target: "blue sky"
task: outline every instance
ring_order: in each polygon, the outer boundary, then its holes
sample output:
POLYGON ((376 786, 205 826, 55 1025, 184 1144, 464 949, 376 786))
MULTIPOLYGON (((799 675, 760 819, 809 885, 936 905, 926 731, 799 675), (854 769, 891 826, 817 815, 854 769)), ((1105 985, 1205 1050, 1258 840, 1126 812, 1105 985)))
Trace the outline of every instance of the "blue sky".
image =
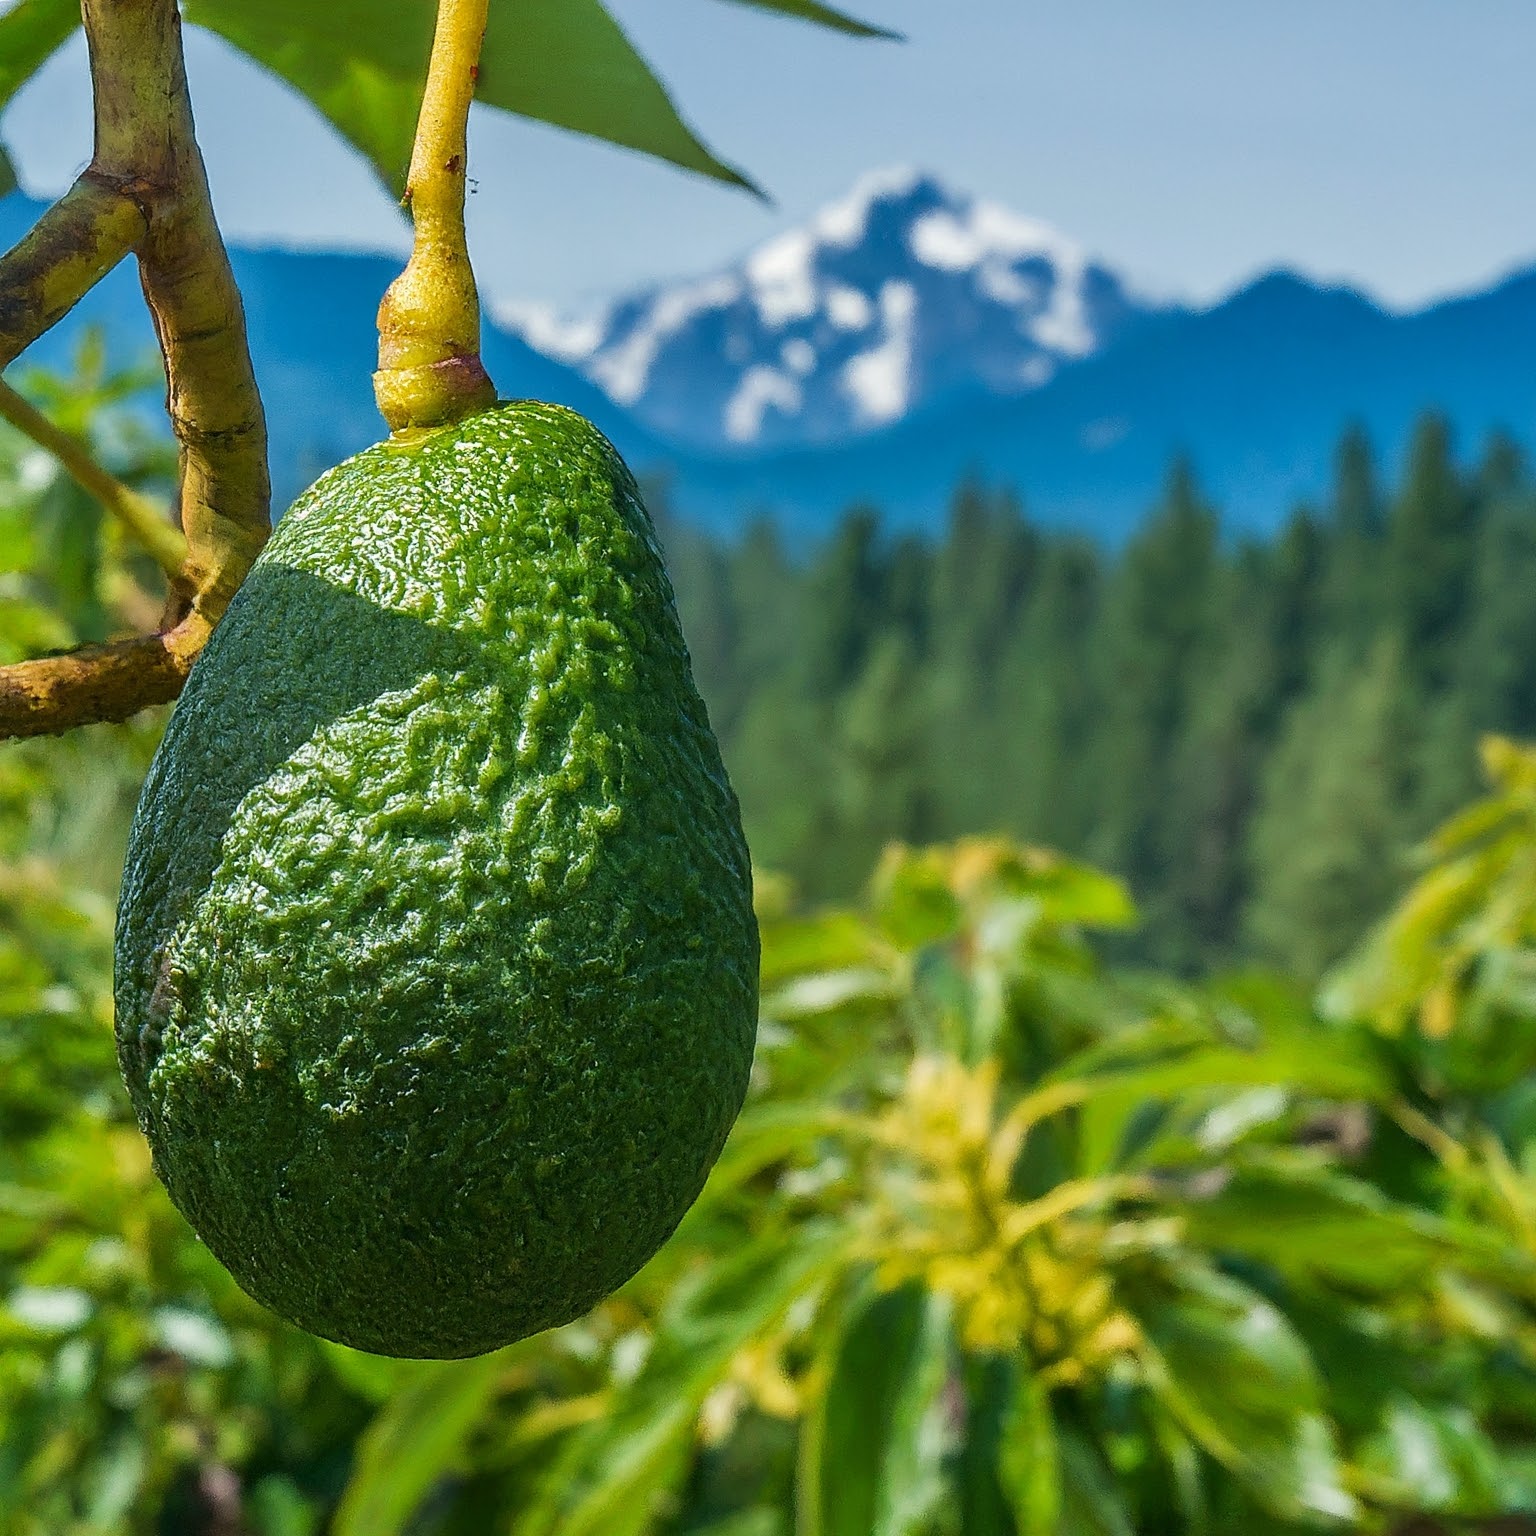
MULTIPOLYGON (((911 163, 1060 227, 1151 291, 1210 299, 1257 271, 1280 264, 1354 282, 1401 306, 1478 285, 1536 256, 1536 15, 1529 0, 1012 0, 866 0, 862 13, 908 33, 905 45, 856 42, 716 0, 612 0, 612 8, 673 88, 687 115, 723 155, 749 168, 777 198, 775 206, 554 130, 479 111, 471 142, 472 236, 484 286, 494 296, 576 305, 634 284, 705 271, 817 208, 871 167, 911 163)), ((217 204, 231 237, 249 242, 388 248, 404 244, 404 223, 364 166, 290 93, 207 37, 191 35, 188 65, 217 204)), ((89 110, 82 49, 72 45, 15 103, 0 124, 29 191, 58 192, 89 154, 89 110)))

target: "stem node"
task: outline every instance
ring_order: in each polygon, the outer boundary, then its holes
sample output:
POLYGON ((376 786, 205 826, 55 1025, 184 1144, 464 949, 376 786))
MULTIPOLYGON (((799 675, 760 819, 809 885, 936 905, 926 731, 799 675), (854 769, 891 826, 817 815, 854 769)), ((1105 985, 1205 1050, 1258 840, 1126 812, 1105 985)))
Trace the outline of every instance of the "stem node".
POLYGON ((436 29, 406 191, 416 233, 408 265, 386 292, 378 313, 379 368, 373 379, 378 407, 393 432, 439 426, 493 405, 497 393, 480 359, 480 309, 463 226, 468 112, 473 97, 489 0, 439 0, 436 29))

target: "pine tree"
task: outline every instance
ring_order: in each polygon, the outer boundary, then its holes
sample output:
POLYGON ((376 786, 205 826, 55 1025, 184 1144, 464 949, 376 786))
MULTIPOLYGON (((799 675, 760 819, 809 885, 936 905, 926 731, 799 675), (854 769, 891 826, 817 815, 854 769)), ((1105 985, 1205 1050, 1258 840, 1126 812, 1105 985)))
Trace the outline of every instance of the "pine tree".
POLYGON ((1037 579, 1000 662, 996 719, 1000 733, 998 798, 1001 823, 1027 839, 1078 853, 1086 848, 1096 821, 1097 808, 1082 769, 1101 713, 1091 671, 1091 638, 1098 623, 1103 596, 1102 560, 1097 547, 1085 540, 1064 536, 1045 544, 1037 579))
POLYGON ((1089 850, 1098 860, 1130 880, 1137 892, 1154 891, 1166 876, 1164 818, 1179 739, 1188 723, 1192 688, 1211 658, 1214 640, 1212 604, 1218 561, 1215 515, 1200 496, 1189 465, 1180 462, 1172 471, 1162 505, 1129 545, 1107 593, 1097 659, 1097 691, 1103 703, 1091 769, 1100 820, 1089 850))
POLYGON ((992 498, 975 485, 964 485, 954 499, 946 538, 934 558, 927 641, 924 657, 928 755, 932 765, 936 812, 942 836, 997 826, 1001 808, 998 785, 1006 726, 1005 707, 998 690, 998 670, 1039 562, 1040 535, 1024 520, 1017 500, 1006 494, 992 498))
POLYGON ((1406 665, 1431 695, 1446 684, 1452 664, 1456 630, 1465 613, 1474 546, 1476 504, 1456 472, 1448 423, 1441 417, 1429 416, 1416 429, 1403 486, 1390 511, 1385 551, 1386 601, 1384 620, 1403 640, 1406 665))
POLYGON ((1385 534, 1385 516, 1382 496, 1378 486, 1373 451, 1364 430, 1353 424, 1343 435, 1335 457, 1334 481, 1322 559, 1322 578, 1319 605, 1320 626, 1332 638, 1347 641, 1363 653, 1382 620, 1384 576, 1382 546, 1385 534))
POLYGON ((1244 917, 1249 941, 1260 954, 1300 978, 1317 978, 1388 905, 1401 880, 1414 742, 1410 726, 1415 695, 1405 672, 1403 643, 1396 636, 1384 635, 1374 644, 1362 668, 1346 643, 1336 642, 1323 662, 1316 689, 1294 703, 1264 775, 1264 787, 1249 839, 1254 892, 1244 917))

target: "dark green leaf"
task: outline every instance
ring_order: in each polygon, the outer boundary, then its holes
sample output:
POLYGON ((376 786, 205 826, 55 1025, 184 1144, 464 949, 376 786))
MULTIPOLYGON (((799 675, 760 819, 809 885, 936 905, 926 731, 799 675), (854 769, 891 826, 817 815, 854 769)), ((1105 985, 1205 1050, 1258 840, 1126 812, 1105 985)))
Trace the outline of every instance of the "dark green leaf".
POLYGON ((1063 1427, 1058 1434, 1061 1462, 1062 1517, 1060 1528, 1061 1536, 1135 1536, 1132 1521, 1124 1503, 1120 1486, 1092 1443, 1078 1431, 1063 1427))
POLYGON ((966 1407, 963 1418, 964 1442, 956 1467, 960 1536, 1016 1536, 1016 1525, 1011 1510, 1012 1501, 1003 1485, 999 1461, 1005 1430, 1011 1415, 1016 1377, 1015 1362, 1009 1357, 993 1354, 963 1356, 961 1364, 966 1407))
POLYGON ((732 2, 793 16, 860 37, 901 40, 899 33, 869 24, 813 0, 732 0, 732 2))
POLYGON ((1013 1400, 1005 1423, 998 1458, 999 1475, 1011 1501, 1018 1536, 1055 1536, 1060 1527, 1062 1504, 1061 1471, 1049 1392, 1035 1373, 1025 1368, 1018 1372, 1013 1400))
POLYGON ((1187 1269, 1175 1288, 1135 1308, 1159 1367, 1152 1372, 1151 1388, 1189 1436, 1246 1482, 1267 1505, 1279 1514, 1336 1521, 1353 1518, 1356 1503, 1344 1486, 1331 1426, 1321 1413, 1322 1385, 1303 1342, 1276 1308, 1252 1290, 1214 1272, 1187 1269))
POLYGON ((1187 1236, 1200 1245, 1268 1263, 1285 1275, 1389 1292, 1416 1288, 1436 1266, 1455 1265, 1524 1289, 1536 1284, 1529 1259, 1499 1240, 1494 1231, 1397 1206, 1370 1185, 1327 1168, 1272 1158, 1234 1171, 1230 1180, 1215 1196, 1191 1201, 1186 1211, 1187 1236))
POLYGON ((915 1286, 875 1297, 851 1317, 821 1413, 820 1536, 910 1536, 924 1529, 943 1495, 941 1465, 945 1450, 941 1395, 949 1369, 949 1330, 947 1310, 941 1302, 915 1286))
MULTIPOLYGON (((433 29, 434 0, 398 0, 382 8, 373 0, 268 0, 257 6, 242 0, 185 0, 186 19, 214 30, 303 93, 398 191, 403 188, 433 29)), ((477 97, 482 103, 660 157, 685 168, 748 188, 745 176, 713 155, 680 118, 665 88, 598 0, 497 0, 485 39, 477 97)))

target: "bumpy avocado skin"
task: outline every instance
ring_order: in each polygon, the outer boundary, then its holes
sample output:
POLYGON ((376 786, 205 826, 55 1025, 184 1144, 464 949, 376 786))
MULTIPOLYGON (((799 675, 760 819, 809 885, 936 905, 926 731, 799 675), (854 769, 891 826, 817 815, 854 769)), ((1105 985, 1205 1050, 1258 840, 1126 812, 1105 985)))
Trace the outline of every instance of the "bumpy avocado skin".
POLYGON ((516 401, 405 446, 375 446, 328 473, 289 510, 194 670, 145 785, 131 834, 117 927, 116 998, 119 1062, 161 1178, 195 1229, 251 1296, 314 1333, 377 1353, 427 1357, 469 1356, 576 1317, 632 1274, 664 1241, 699 1191, 744 1097, 754 1042, 758 946, 740 818, 690 668, 652 526, 623 462, 592 425, 561 407, 516 401))

